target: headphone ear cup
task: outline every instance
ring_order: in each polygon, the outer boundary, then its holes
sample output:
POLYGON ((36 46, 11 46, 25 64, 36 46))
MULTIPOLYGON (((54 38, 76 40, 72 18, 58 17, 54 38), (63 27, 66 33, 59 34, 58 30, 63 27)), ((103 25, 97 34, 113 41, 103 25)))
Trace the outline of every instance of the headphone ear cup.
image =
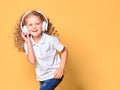
POLYGON ((43 31, 47 31, 48 25, 46 22, 47 21, 43 21, 42 25, 42 29, 43 31))
POLYGON ((22 29, 23 33, 28 34, 29 34, 28 30, 26 26, 23 26, 22 29))

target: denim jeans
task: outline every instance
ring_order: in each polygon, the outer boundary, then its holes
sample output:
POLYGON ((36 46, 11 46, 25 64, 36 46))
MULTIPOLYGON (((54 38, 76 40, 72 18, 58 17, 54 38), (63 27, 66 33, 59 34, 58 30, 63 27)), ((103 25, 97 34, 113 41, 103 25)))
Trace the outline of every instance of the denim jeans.
POLYGON ((63 77, 60 79, 56 79, 54 78, 43 81, 40 81, 40 90, 54 90, 61 81, 62 81, 63 77))

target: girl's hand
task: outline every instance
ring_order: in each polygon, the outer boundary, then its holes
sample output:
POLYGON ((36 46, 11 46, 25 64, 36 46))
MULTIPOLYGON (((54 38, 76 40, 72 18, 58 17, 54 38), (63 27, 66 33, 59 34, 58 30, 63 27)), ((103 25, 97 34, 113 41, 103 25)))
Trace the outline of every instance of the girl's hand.
POLYGON ((22 32, 21 34, 22 38, 26 41, 24 42, 29 42, 30 40, 30 35, 29 34, 25 34, 22 32))
POLYGON ((64 73, 64 69, 60 67, 56 69, 54 76, 55 79, 59 79, 62 78, 62 77, 64 73))

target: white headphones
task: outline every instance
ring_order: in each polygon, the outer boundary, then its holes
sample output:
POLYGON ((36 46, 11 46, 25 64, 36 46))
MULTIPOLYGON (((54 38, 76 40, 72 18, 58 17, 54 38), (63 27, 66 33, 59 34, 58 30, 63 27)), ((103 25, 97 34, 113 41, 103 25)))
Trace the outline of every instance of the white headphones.
POLYGON ((45 20, 45 21, 42 22, 42 29, 43 31, 47 31, 48 29, 48 21, 44 14, 42 12, 34 10, 30 11, 29 11, 25 13, 22 17, 22 19, 20 25, 21 30, 26 34, 29 33, 26 26, 22 24, 24 23, 23 22, 25 18, 25 17, 33 11, 34 11, 42 15, 43 15, 43 16, 45 20))

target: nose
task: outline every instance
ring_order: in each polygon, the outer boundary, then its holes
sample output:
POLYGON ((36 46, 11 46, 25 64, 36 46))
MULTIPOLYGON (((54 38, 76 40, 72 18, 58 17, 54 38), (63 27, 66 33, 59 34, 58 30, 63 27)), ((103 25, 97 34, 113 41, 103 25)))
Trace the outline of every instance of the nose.
POLYGON ((33 25, 33 29, 36 29, 36 25, 33 25))

